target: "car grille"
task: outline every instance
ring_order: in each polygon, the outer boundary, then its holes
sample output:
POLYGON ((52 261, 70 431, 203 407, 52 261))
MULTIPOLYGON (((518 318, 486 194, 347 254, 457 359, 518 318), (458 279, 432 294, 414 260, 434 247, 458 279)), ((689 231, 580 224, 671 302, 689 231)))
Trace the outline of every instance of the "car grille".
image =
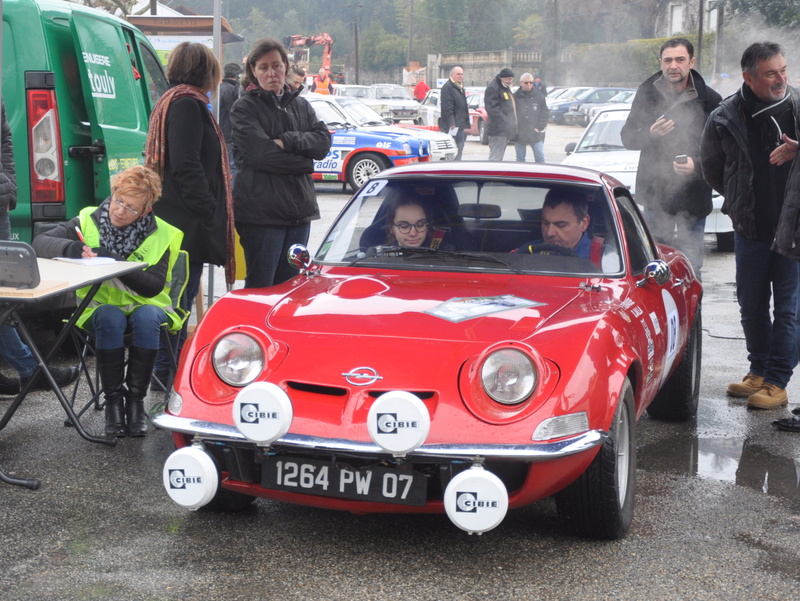
POLYGON ((455 142, 451 139, 443 139, 439 140, 431 140, 431 146, 438 150, 446 150, 455 148, 455 142))

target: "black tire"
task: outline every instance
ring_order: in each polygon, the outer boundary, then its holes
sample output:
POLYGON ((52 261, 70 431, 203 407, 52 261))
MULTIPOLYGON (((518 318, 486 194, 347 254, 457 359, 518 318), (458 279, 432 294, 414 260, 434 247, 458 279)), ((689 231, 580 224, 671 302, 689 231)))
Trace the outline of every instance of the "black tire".
POLYGON ((634 394, 630 382, 627 377, 620 393, 618 406, 606 439, 601 446, 597 455, 585 472, 574 482, 555 496, 559 518, 566 529, 575 535, 606 540, 618 539, 625 535, 632 522, 634 509, 636 474, 636 456, 634 394))
POLYGON ((720 252, 734 252, 734 232, 725 232, 723 233, 717 233, 716 236, 717 250, 720 252))
POLYGON ((201 508, 203 510, 222 513, 234 513, 243 511, 250 507, 256 499, 256 497, 235 492, 219 487, 215 496, 208 504, 201 508))
POLYGON ((346 177, 349 186, 355 193, 371 177, 384 170, 387 166, 384 158, 380 155, 367 152, 356 156, 348 165, 346 177))
POLYGON ((486 131, 486 124, 481 118, 478 123, 478 130, 479 140, 482 145, 488 145, 489 141, 488 135, 486 131))
POLYGON ((649 416, 655 419, 666 421, 685 421, 694 418, 697 412, 699 400, 700 377, 702 356, 702 319, 699 307, 690 333, 686 349, 676 370, 662 388, 648 407, 647 412, 649 416))

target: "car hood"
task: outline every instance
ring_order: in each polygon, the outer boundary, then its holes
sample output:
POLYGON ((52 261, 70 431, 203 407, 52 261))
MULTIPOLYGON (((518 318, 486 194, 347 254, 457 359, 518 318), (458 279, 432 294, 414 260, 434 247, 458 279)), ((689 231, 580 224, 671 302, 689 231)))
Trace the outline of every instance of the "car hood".
POLYGON ((362 126, 371 130, 384 132, 399 133, 429 140, 447 140, 452 139, 450 135, 443 132, 424 129, 420 129, 412 127, 402 127, 391 125, 378 125, 376 126, 362 126))
POLYGON ((600 150, 596 151, 575 152, 566 157, 561 164, 587 168, 614 176, 634 193, 636 176, 639 162, 639 151, 625 150, 600 150))
POLYGON ((525 339, 582 294, 578 279, 482 275, 480 279, 468 275, 441 273, 435 278, 423 275, 357 275, 341 278, 324 277, 310 278, 274 304, 267 316, 267 325, 274 331, 305 333, 319 333, 357 338, 380 337, 394 339, 428 339, 481 342, 525 339))

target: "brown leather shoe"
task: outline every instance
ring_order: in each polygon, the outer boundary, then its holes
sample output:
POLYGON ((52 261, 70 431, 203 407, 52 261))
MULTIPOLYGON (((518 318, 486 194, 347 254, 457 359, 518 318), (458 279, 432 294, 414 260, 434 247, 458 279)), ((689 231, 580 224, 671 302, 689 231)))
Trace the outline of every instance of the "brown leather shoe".
POLYGON ((766 409, 772 409, 782 407, 788 405, 788 398, 786 390, 779 387, 774 384, 765 382, 762 385, 759 391, 748 397, 747 405, 749 408, 766 409))
POLYGON ((749 397, 759 391, 763 383, 763 377, 748 373, 741 382, 732 383, 727 386, 727 395, 738 397, 749 397))

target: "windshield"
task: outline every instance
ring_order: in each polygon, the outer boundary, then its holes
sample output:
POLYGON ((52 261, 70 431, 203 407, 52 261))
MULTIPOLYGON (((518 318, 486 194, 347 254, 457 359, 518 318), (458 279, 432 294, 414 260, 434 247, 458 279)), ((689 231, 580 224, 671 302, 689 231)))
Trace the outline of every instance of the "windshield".
POLYGON ((318 118, 324 122, 329 129, 338 129, 354 125, 351 119, 346 116, 336 104, 322 100, 312 99, 310 101, 318 118))
POLYGON ((529 274, 533 273, 584 276, 591 274, 618 275, 622 271, 617 230, 606 191, 601 186, 544 180, 475 178, 378 179, 368 182, 350 202, 330 229, 315 259, 322 264, 437 271, 491 272, 529 274), (562 243, 554 239, 554 228, 564 228, 562 243))
POLYGON ((396 99, 411 100, 411 97, 408 91, 402 86, 391 86, 393 87, 376 88, 376 96, 380 99, 396 99))
POLYGON ((368 87, 346 87, 343 91, 343 95, 348 97, 363 98, 375 98, 374 90, 368 87))
POLYGON ((359 100, 352 100, 342 99, 339 103, 351 121, 355 122, 358 126, 377 125, 386 124, 386 120, 371 108, 359 100))
POLYGON ((603 151, 624 149, 621 137, 621 130, 627 120, 628 110, 616 110, 601 112, 584 133, 575 150, 576 153, 583 152, 603 152, 603 151))

